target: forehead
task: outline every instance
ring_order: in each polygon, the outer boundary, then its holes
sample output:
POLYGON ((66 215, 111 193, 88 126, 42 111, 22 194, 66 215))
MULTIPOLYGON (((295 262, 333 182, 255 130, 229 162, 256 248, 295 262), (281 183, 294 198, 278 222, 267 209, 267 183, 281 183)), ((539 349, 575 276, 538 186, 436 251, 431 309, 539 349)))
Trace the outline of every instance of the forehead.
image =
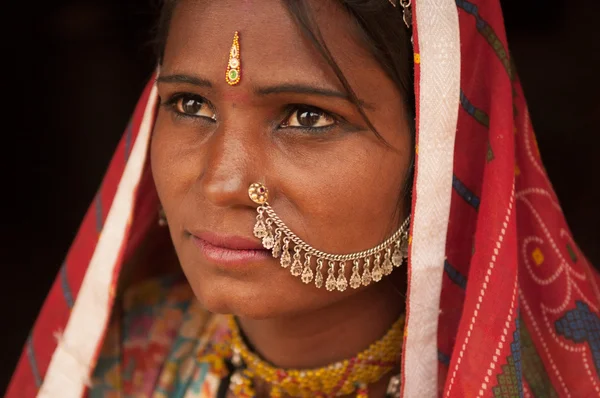
MULTIPOLYGON (((240 32, 241 57, 244 83, 256 86, 290 82, 300 82, 341 87, 335 73, 297 24, 285 5, 279 0, 224 0, 214 1, 181 0, 175 9, 171 22, 162 69, 170 72, 199 74, 213 81, 217 86, 225 84, 224 74, 235 30, 240 32)), ((369 96, 367 90, 360 90, 360 86, 371 87, 373 79, 385 77, 375 59, 356 37, 356 28, 350 16, 346 15, 336 2, 330 0, 308 1, 330 51, 355 90, 369 96)))

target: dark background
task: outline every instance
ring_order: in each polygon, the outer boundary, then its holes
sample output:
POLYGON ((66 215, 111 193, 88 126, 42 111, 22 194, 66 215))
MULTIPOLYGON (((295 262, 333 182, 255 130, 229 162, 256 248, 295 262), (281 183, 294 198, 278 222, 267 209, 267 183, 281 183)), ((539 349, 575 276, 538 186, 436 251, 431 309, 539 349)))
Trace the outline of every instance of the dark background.
MULTIPOLYGON (((153 69, 152 30, 158 9, 158 0, 73 0, 14 4, 3 6, 3 31, 1 112, 2 134, 2 204, 0 217, 2 282, 0 337, 0 392, 8 381, 33 321, 73 239, 84 214, 98 187, 113 151, 125 127, 141 90, 153 69)), ((596 265, 600 264, 600 149, 598 136, 600 128, 600 3, 596 0, 562 1, 548 0, 503 1, 511 50, 527 96, 542 155, 572 230, 581 247, 596 265)))

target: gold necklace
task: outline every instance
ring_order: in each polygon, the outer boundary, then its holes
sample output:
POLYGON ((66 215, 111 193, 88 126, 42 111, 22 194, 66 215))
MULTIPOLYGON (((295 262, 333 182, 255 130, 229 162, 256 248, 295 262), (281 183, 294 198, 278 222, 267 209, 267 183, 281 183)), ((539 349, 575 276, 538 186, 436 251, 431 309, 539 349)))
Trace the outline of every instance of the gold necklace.
MULTIPOLYGON (((246 345, 241 335, 235 318, 231 316, 229 320, 230 335, 229 354, 233 365, 236 369, 231 377, 230 389, 238 398, 254 398, 256 393, 253 387, 253 380, 259 379, 271 386, 270 398, 278 398, 283 396, 308 398, 319 397, 332 397, 356 393, 356 398, 368 398, 368 385, 376 382, 399 365, 403 339, 404 323, 404 315, 397 320, 383 337, 352 358, 324 367, 313 369, 284 369, 275 367, 262 359, 250 350, 246 345)), ((397 378, 392 381, 397 384, 397 378)))

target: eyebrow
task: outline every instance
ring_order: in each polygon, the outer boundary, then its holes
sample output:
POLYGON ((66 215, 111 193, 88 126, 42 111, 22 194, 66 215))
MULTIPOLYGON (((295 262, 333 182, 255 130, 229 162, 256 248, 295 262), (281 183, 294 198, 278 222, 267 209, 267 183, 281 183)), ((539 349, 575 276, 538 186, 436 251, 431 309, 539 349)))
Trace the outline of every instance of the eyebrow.
MULTIPOLYGON (((255 90, 256 94, 265 96, 265 95, 286 93, 291 94, 305 94, 322 96, 327 97, 340 98, 351 102, 351 100, 348 94, 340 91, 322 88, 319 87, 301 84, 282 84, 284 85, 279 85, 259 88, 255 90)), ((372 108, 372 105, 359 100, 359 104, 367 108, 372 108)))
MULTIPOLYGON (((348 94, 344 92, 320 87, 302 84, 284 84, 257 88, 254 93, 264 96, 275 94, 306 94, 334 98, 340 98, 352 102, 348 94)), ((188 84, 194 85, 200 87, 205 87, 212 88, 213 86, 210 80, 197 76, 182 74, 175 74, 173 75, 161 75, 156 79, 157 83, 188 84)), ((359 99, 359 105, 372 110, 374 106, 359 99)))
POLYGON ((160 76, 156 79, 157 83, 189 84, 201 87, 206 87, 211 88, 212 84, 210 80, 195 76, 180 74, 170 75, 160 76))

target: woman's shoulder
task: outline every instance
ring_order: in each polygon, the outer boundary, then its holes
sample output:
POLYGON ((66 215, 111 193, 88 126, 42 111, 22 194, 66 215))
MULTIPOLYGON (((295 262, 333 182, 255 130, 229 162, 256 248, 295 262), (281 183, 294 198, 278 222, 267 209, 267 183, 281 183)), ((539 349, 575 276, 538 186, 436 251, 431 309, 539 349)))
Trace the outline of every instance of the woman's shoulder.
POLYGON ((156 341, 165 343, 186 340, 201 340, 205 335, 210 334, 211 330, 224 322, 224 316, 211 313, 204 308, 196 298, 188 282, 182 277, 178 275, 149 279, 138 283, 128 288, 123 296, 122 307, 122 331, 124 332, 123 341, 126 345, 135 344, 135 337, 139 336, 147 344, 156 341))
POLYGON ((226 316, 213 314, 203 308, 195 297, 191 288, 185 279, 179 276, 168 276, 141 281, 127 288, 122 295, 121 315, 113 318, 93 379, 95 387, 91 392, 93 397, 107 397, 106 392, 122 391, 134 395, 149 396, 158 391, 182 391, 183 387, 193 381, 195 385, 203 384, 203 390, 213 390, 215 381, 209 369, 202 369, 197 360, 198 356, 214 343, 220 334, 219 330, 227 327, 226 316))

